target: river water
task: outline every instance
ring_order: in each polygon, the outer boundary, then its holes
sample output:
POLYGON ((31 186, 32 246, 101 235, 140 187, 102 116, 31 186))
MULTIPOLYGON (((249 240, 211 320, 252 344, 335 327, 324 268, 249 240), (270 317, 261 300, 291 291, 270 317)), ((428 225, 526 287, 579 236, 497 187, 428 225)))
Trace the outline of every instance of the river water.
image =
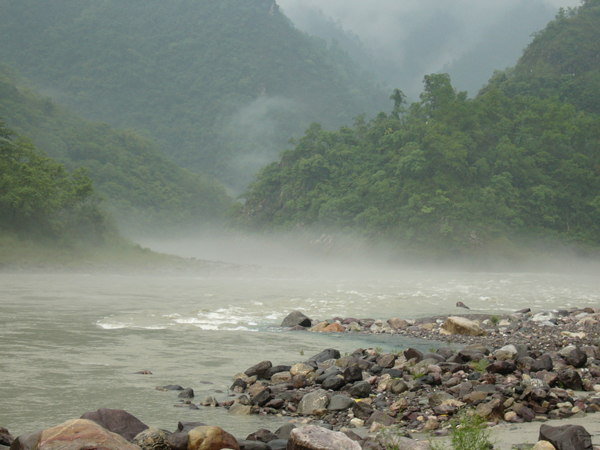
POLYGON ((156 391, 156 385, 177 384, 195 389, 197 404, 210 394, 225 401, 233 375, 266 358, 276 364, 293 364, 331 346, 345 353, 360 347, 380 347, 387 351, 415 346, 425 350, 433 344, 390 336, 345 335, 283 332, 278 326, 289 311, 300 310, 312 318, 325 319, 335 316, 366 318, 415 317, 456 312, 455 302, 462 301, 474 312, 504 313, 527 307, 537 310, 600 305, 600 278, 595 273, 562 275, 549 273, 480 273, 392 270, 327 272, 317 267, 298 271, 258 269, 161 276, 110 274, 0 274, 0 424, 16 435, 55 425, 101 407, 125 409, 152 426, 173 430, 179 420, 203 422, 220 426, 241 438, 263 426, 274 430, 288 418, 230 417, 224 409, 200 407, 199 411, 177 407, 177 392, 156 391), (150 370, 152 375, 135 374, 141 370, 150 370))

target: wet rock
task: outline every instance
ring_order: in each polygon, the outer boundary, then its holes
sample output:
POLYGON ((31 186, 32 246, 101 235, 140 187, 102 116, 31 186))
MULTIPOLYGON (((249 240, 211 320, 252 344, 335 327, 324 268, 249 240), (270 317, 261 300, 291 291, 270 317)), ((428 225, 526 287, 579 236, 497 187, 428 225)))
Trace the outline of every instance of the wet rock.
POLYGON ((553 427, 545 424, 541 426, 538 440, 544 440, 550 442, 558 450, 592 450, 591 436, 584 427, 577 425, 566 425, 558 427, 553 427))
POLYGON ((458 307, 466 309, 471 309, 462 302, 460 301, 456 303, 456 307, 458 307))
POLYGON ((272 367, 271 361, 262 361, 246 370, 244 373, 247 377, 257 376, 257 378, 264 378, 267 373, 272 367))
POLYGON ((258 441, 248 440, 239 440, 237 441, 239 445, 241 450, 272 450, 272 448, 266 443, 258 441))
POLYGON ((311 326, 311 319, 302 313, 298 311, 293 311, 287 315, 282 322, 281 327, 290 328, 298 325, 306 328, 311 326))
POLYGON ((317 411, 326 409, 329 403, 329 397, 325 390, 321 389, 304 395, 302 399, 299 404, 298 413, 305 415, 313 415, 317 411))
POLYGON ((177 390, 181 391, 185 389, 182 386, 178 385, 166 385, 164 386, 157 386, 157 389, 160 390, 170 391, 171 390, 177 390))
POLYGON ((253 397, 252 396, 251 403, 253 405, 257 405, 261 407, 268 403, 273 397, 271 393, 269 388, 267 388, 262 390, 253 397))
POLYGON ((233 403, 228 410, 228 413, 234 415, 246 415, 251 414, 253 408, 249 405, 241 403, 243 402, 235 401, 237 402, 233 403))
POLYGON ((310 362, 321 363, 333 359, 339 359, 341 355, 339 351, 335 349, 330 348, 325 350, 309 358, 306 362, 310 362))
POLYGON ((346 330, 343 326, 337 323, 332 323, 320 331, 325 332, 345 332, 346 330))
POLYGON ((194 398, 194 392, 192 388, 187 388, 180 392, 180 393, 178 396, 179 398, 188 399, 194 398))
POLYGON ((91 420, 107 430, 120 435, 130 442, 136 435, 149 428, 149 427, 134 416, 124 410, 102 408, 94 412, 89 412, 82 415, 80 419, 91 420))
POLYGON ((150 427, 137 435, 133 438, 132 442, 137 445, 143 450, 170 450, 169 444, 167 440, 167 436, 165 432, 161 430, 154 428, 150 427))
POLYGON ((361 446, 341 432, 336 432, 312 425, 294 429, 290 434, 287 447, 287 450, 361 450, 361 446))
POLYGON ((279 438, 277 439, 286 440, 287 440, 292 430, 296 428, 296 425, 292 423, 288 423, 284 425, 283 425, 275 431, 275 435, 279 438))
POLYGON ((240 450, 240 447, 236 439, 230 434, 218 427, 214 426, 207 426, 205 427, 199 427, 190 431, 188 435, 189 441, 188 446, 188 450, 218 450, 223 449, 240 450))
POLYGON ((288 440, 277 439, 277 440, 270 441, 268 445, 270 449, 271 450, 287 450, 287 448, 288 440))
POLYGON ((483 336, 487 334, 477 323, 468 319, 461 317, 451 317, 453 316, 447 318, 445 322, 441 326, 443 330, 450 334, 455 334, 475 336, 483 336))

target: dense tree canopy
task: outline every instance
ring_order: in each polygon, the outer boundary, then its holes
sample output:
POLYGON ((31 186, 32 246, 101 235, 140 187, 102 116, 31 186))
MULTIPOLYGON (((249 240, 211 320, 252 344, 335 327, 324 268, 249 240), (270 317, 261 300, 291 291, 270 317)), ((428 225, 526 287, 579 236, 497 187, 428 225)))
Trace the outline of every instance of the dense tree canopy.
POLYGON ((294 133, 299 134, 313 119, 335 128, 350 121, 357 113, 375 113, 384 106, 385 96, 351 59, 335 45, 328 47, 325 42, 298 31, 280 11, 274 0, 177 0, 165 1, 107 0, 0 0, 0 60, 10 64, 56 99, 89 119, 104 121, 117 127, 143 129, 156 140, 162 152, 180 165, 196 172, 209 174, 238 189, 243 189, 261 164, 275 159, 278 151, 294 133))
POLYGON ((95 200, 91 180, 84 169, 79 169, 70 174, 63 166, 37 149, 30 140, 16 136, 0 119, 0 229, 31 235, 71 240, 77 238, 96 241, 103 239, 106 229, 105 219, 95 200))

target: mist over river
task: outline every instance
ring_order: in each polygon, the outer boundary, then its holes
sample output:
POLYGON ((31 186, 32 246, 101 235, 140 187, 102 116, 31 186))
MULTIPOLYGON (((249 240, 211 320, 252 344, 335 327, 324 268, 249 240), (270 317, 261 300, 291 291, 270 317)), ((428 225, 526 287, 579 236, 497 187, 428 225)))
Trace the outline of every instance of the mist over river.
POLYGON ((594 271, 583 274, 527 273, 481 273, 392 270, 342 270, 327 272, 318 267, 289 270, 279 268, 241 266, 183 275, 45 274, 0 274, 0 424, 16 435, 52 426, 102 407, 126 409, 149 425, 174 430, 178 421, 198 421, 218 425, 240 438, 262 427, 274 430, 290 418, 273 419, 254 416, 229 416, 225 409, 200 407, 199 411, 177 407, 177 392, 156 391, 158 385, 176 384, 194 388, 196 405, 211 394, 221 401, 227 399, 232 376, 267 358, 275 364, 297 363, 330 346, 347 353, 359 347, 381 347, 387 351, 414 346, 427 350, 432 344, 391 335, 321 334, 302 332, 283 332, 278 326, 291 310, 301 310, 310 317, 324 320, 335 316, 365 318, 408 318, 456 312, 457 300, 471 306, 471 312, 504 313, 527 307, 537 310, 600 305, 600 279, 594 271), (150 370, 152 375, 135 374, 141 370, 150 370))

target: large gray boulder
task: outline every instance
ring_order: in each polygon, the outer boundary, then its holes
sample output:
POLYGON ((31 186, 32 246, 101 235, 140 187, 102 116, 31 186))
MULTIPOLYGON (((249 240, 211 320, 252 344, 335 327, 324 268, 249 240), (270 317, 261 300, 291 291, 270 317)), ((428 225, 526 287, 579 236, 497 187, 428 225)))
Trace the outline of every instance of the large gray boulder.
POLYGON ((298 411, 300 414, 307 415, 313 415, 317 411, 326 409, 328 405, 330 400, 328 395, 325 390, 320 389, 316 391, 309 393, 303 396, 299 404, 298 411))
POLYGON ((298 311, 293 311, 286 316, 282 322, 281 327, 290 328, 294 327, 299 325, 305 327, 311 327, 311 319, 302 313, 298 311))
POLYGON ((343 433, 331 431, 324 428, 312 425, 307 425, 309 426, 293 429, 288 440, 287 450, 361 450, 361 446, 343 433))
POLYGON ((543 440, 550 442, 558 450, 592 450, 593 448, 591 440, 591 436, 584 427, 577 425, 566 425, 558 427, 553 427, 545 424, 541 426, 538 440, 542 441, 543 440))

